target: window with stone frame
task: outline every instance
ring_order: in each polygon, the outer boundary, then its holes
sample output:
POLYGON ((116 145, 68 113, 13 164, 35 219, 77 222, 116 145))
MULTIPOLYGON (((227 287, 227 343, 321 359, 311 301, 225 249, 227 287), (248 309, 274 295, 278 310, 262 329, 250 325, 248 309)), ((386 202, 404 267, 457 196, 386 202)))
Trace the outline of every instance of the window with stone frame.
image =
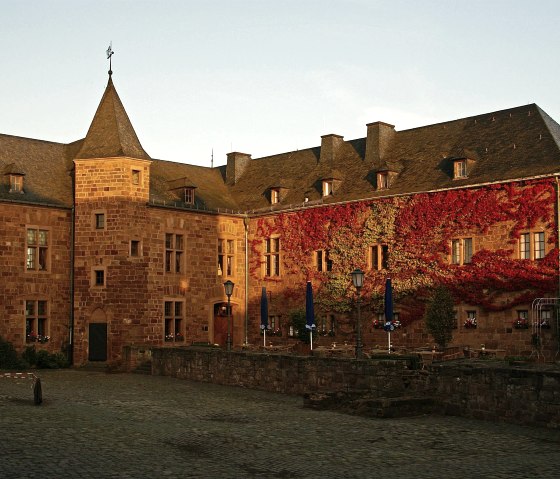
POLYGON ((44 229, 36 228, 27 228, 26 243, 26 271, 47 271, 49 267, 49 231, 44 229))
POLYGON ((330 180, 323 180, 322 183, 322 196, 324 197, 329 196, 333 194, 333 188, 334 184, 333 180, 328 179, 330 180))
POLYGON ((269 315, 268 320, 268 326, 271 331, 275 333, 281 333, 281 323, 280 316, 278 315, 269 315))
POLYGON ((265 240, 265 251, 264 255, 265 259, 265 277, 271 277, 280 276, 280 237, 272 237, 265 240))
POLYGON ((23 193, 23 183, 24 175, 19 175, 13 174, 9 176, 10 186, 9 192, 12 193, 23 193))
POLYGON ((530 233, 521 233, 519 240, 519 259, 531 259, 531 240, 530 233))
POLYGON ((49 340, 48 331, 48 304, 46 300, 25 300, 25 322, 26 342, 45 342, 49 340))
POLYGON ((533 232, 527 231, 521 233, 519 237, 519 259, 538 260, 544 258, 546 254, 545 239, 545 233, 542 231, 533 232))
POLYGON ((378 271, 383 270, 388 268, 389 254, 389 250, 388 245, 382 244, 378 244, 374 245, 371 245, 369 249, 369 266, 370 270, 378 271))
POLYGON ((270 191, 270 198, 271 204, 278 204, 280 201, 280 192, 279 188, 271 188, 270 191))
POLYGON ((195 188, 189 187, 185 187, 184 190, 184 202, 187 204, 194 204, 195 202, 195 188))
POLYGON ((184 301, 164 301, 164 341, 185 342, 184 316, 184 301))
POLYGON ((134 239, 130 241, 130 256, 133 257, 140 257, 141 255, 141 241, 139 240, 134 240, 134 239))
POLYGON ((533 241, 534 247, 534 259, 536 260, 541 259, 545 257, 545 237, 544 232, 534 232, 533 235, 534 243, 533 241))
POLYGON ((131 174, 131 180, 133 185, 140 185, 141 183, 141 171, 136 169, 132 169, 131 174))
POLYGON ((467 178, 467 160, 465 159, 454 160, 454 179, 460 179, 467 178))
POLYGON ((462 265, 467 264, 472 262, 473 250, 473 238, 456 238, 451 241, 451 264, 458 265, 462 265))
POLYGON ((540 310, 539 318, 537 318, 537 325, 539 325, 542 327, 546 328, 550 328, 552 324, 552 310, 550 309, 544 309, 540 310))
POLYGON ((389 187, 389 173, 387 172, 378 172, 377 175, 377 189, 380 190, 388 189, 389 187))
POLYGON ((94 223, 95 229, 105 229, 105 213, 103 212, 97 212, 95 213, 94 214, 94 223))
POLYGON ((316 250, 315 253, 315 262, 316 270, 320 272, 331 272, 333 267, 333 263, 331 259, 330 260, 329 250, 316 250))
POLYGON ((105 268, 94 268, 93 271, 93 286, 98 287, 105 287, 106 285, 106 275, 105 268))
POLYGON ((220 276, 231 277, 235 275, 235 240, 231 239, 226 239, 218 238, 218 275, 220 276))
POLYGON ((184 268, 183 264, 184 256, 184 237, 182 234, 166 233, 165 238, 165 272, 170 273, 182 273, 184 268))

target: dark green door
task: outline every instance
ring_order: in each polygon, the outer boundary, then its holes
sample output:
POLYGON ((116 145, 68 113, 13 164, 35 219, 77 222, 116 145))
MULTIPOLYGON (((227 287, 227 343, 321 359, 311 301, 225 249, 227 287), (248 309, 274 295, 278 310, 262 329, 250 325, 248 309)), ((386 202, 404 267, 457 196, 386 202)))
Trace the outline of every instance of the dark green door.
POLYGON ((89 361, 107 361, 107 323, 89 323, 89 353, 88 357, 89 361))

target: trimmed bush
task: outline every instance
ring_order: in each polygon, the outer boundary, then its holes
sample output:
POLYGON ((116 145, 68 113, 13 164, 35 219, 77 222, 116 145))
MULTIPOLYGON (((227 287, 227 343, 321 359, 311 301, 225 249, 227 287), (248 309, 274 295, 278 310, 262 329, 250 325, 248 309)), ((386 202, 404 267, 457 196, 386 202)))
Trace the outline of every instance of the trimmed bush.
POLYGON ((7 341, 0 337, 0 369, 21 369, 25 366, 22 361, 19 357, 15 349, 11 343, 7 341))

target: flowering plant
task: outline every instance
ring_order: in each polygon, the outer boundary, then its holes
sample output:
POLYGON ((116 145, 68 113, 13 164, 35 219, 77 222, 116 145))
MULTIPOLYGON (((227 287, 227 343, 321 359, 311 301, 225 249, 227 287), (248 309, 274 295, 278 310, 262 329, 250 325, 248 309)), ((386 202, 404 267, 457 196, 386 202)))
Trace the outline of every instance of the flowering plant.
POLYGON ((528 329, 529 325, 529 323, 527 319, 525 318, 516 318, 518 319, 514 320, 513 325, 515 329, 528 329))
POLYGON ((183 341, 184 339, 184 335, 181 333, 176 333, 175 337, 175 341, 183 341))
POLYGON ((550 322, 546 319, 542 319, 539 324, 540 328, 545 329, 550 329, 551 327, 551 326, 550 322))
POLYGON ((383 329, 385 322, 381 320, 375 319, 373 321, 373 328, 376 329, 383 329))
POLYGON ((174 339, 174 335, 172 334, 168 334, 166 335, 165 336, 165 341, 173 341, 174 339))
POLYGON ((466 319, 464 323, 464 327, 468 329, 473 329, 477 327, 477 321, 475 317, 470 317, 466 319))
POLYGON ((45 343, 49 341, 50 340, 50 336, 44 335, 38 335, 34 333, 31 333, 27 335, 27 342, 34 342, 45 343))
MULTIPOLYGON (((282 332, 280 328, 273 329, 271 328, 267 328, 266 330, 266 334, 270 336, 282 336, 282 332)), ((261 335, 263 335, 265 330, 263 329, 261 329, 261 335)))

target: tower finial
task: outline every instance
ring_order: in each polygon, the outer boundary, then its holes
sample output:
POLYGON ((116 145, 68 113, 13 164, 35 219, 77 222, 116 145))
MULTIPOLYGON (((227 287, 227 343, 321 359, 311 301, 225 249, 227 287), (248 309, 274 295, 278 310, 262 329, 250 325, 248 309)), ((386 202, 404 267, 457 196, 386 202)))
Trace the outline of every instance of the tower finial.
POLYGON ((109 59, 110 65, 110 67, 108 73, 111 78, 112 74, 112 63, 111 58, 114 53, 114 52, 112 49, 112 40, 106 52, 107 56, 107 59, 109 59))

